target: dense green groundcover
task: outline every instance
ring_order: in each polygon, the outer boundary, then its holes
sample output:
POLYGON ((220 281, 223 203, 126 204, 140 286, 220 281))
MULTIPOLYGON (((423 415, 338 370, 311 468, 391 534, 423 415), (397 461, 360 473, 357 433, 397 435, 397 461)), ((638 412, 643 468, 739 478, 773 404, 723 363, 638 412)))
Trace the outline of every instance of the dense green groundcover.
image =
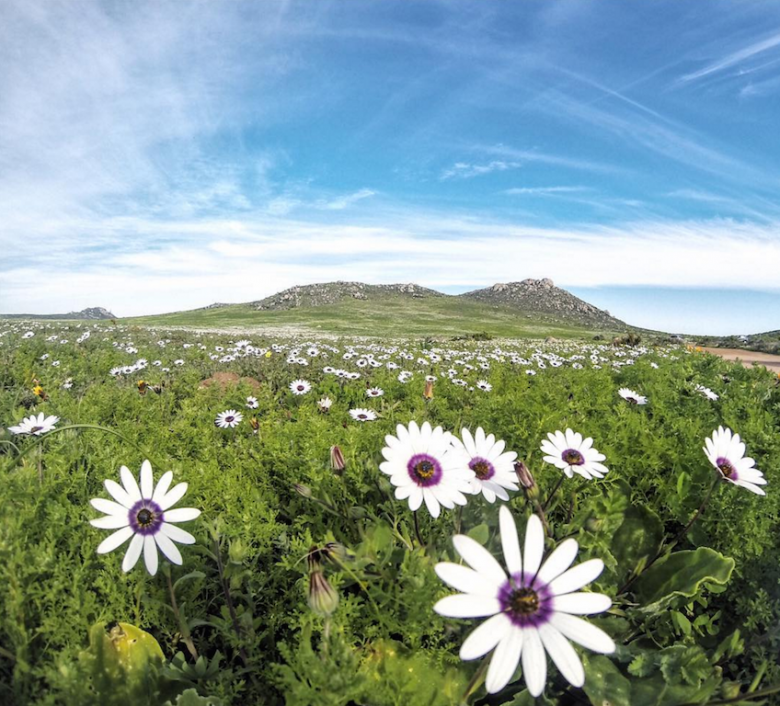
MULTIPOLYGON (((478 621, 442 618, 431 610, 438 598, 454 593, 433 572, 437 561, 459 561, 450 538, 459 531, 477 539, 501 560, 497 505, 473 495, 464 509, 446 510, 434 521, 423 508, 418 512, 421 547, 407 502, 396 500, 379 466, 384 439, 400 423, 429 421, 455 433, 480 426, 504 440, 531 468, 543 503, 563 474, 543 461, 539 446, 547 432, 570 427, 592 437, 611 471, 603 480, 565 479, 546 509, 549 548, 566 536, 580 543, 579 561, 600 557, 607 567, 590 587, 614 598, 610 612, 587 619, 610 634, 619 647, 608 657, 577 648, 587 671, 584 689, 571 688, 550 663, 542 704, 657 705, 726 703, 774 703, 761 695, 780 683, 778 508, 780 504, 780 387, 766 369, 747 369, 683 349, 615 349, 593 343, 543 344, 488 342, 478 344, 329 342, 270 341, 258 336, 237 348, 229 336, 94 325, 69 325, 0 324, 0 427, 12 427, 34 411, 60 417, 56 430, 40 437, 0 435, 0 704, 251 704, 304 706, 531 705, 520 671, 502 692, 487 696, 481 662, 460 662, 458 648, 478 621), (107 496, 102 480, 117 479, 121 464, 138 473, 143 459, 190 485, 182 504, 202 509, 199 519, 181 525, 197 537, 196 545, 182 546, 183 566, 162 565, 153 578, 140 563, 126 575, 120 568, 125 547, 101 556, 94 550, 108 534, 88 524, 99 515, 88 500, 107 496), (739 433, 768 481, 765 498, 723 481, 678 547, 671 545, 701 504, 717 475, 702 451, 704 439, 722 424, 739 433), (329 618, 308 603, 310 551, 337 542, 334 561, 322 556, 322 570, 339 601, 329 618), (216 429, 215 415, 230 408, 243 411, 244 419, 235 429, 216 429), (202 387, 201 382, 219 371, 236 372, 244 381, 202 387), (625 385, 649 397, 648 406, 629 405, 616 392, 625 385), (347 413, 358 406, 376 410, 378 420, 359 424, 347 413), (337 474, 329 461, 332 445, 342 448, 347 467, 337 474), (312 382, 312 392, 295 397, 287 386, 298 377, 312 382), (324 365, 361 373, 356 381, 322 373, 324 365), (129 365, 146 358, 147 367, 112 375, 111 368, 129 365), (437 375, 431 400, 423 399, 426 374, 437 375), (321 413, 316 402, 327 394, 334 402, 329 412, 321 413), (367 383, 383 388, 384 396, 366 399, 367 383), (714 402, 695 390, 700 383, 720 395, 714 402), (369 351, 382 367, 357 367, 369 351), (258 398, 257 410, 244 408, 248 394, 258 398), (405 384, 396 378, 402 368, 414 374, 405 384), (481 378, 493 385, 488 393, 474 386, 481 378), (38 380, 45 400, 31 391, 38 380), (139 394, 141 378, 151 386, 139 394)), ((508 503, 522 531, 534 504, 520 491, 508 503)))

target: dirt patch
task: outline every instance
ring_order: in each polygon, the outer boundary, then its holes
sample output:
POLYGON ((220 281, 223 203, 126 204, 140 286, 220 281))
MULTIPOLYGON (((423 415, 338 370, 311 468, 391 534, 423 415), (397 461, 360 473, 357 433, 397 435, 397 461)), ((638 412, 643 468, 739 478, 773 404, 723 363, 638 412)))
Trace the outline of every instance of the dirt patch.
POLYGON ((741 362, 745 367, 749 367, 753 365, 762 365, 776 373, 780 374, 780 356, 776 355, 738 349, 716 348, 706 347, 702 349, 707 352, 721 357, 727 360, 741 362))
POLYGON ((254 390, 258 390, 262 387, 262 383, 257 379, 250 377, 239 377, 236 373, 230 372, 217 372, 211 377, 200 382, 199 389, 208 388, 215 385, 224 391, 229 387, 236 386, 243 383, 249 386, 254 390))

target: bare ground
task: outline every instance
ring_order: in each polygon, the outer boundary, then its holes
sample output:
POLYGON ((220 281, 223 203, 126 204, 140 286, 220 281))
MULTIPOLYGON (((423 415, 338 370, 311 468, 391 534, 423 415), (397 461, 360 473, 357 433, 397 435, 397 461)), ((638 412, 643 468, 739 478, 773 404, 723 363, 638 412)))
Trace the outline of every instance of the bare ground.
POLYGON ((746 367, 753 365, 763 365, 776 373, 780 374, 780 356, 776 355, 738 349, 718 348, 705 347, 703 350, 728 360, 741 362, 746 367))

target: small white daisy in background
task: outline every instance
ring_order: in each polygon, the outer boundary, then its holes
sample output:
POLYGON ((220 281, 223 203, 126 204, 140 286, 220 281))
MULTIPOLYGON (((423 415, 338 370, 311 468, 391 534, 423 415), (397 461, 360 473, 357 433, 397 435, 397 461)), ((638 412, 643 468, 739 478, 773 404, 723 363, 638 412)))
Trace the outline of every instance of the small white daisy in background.
POLYGON ((308 393, 311 389, 311 384, 305 380, 299 379, 290 383, 289 388, 293 394, 298 395, 302 395, 308 393))
POLYGON ((178 367, 185 365, 185 361, 182 359, 178 359, 174 361, 174 365, 178 367))
POLYGON ((90 521, 91 525, 100 529, 117 530, 104 540, 97 548, 98 555, 111 552, 133 537, 122 563, 123 572, 128 572, 135 566, 142 552, 147 570, 152 576, 156 574, 158 567, 158 548, 173 564, 182 565, 182 555, 174 543, 195 544, 195 538, 189 533, 172 524, 196 519, 202 512, 194 508, 169 509, 186 493, 188 483, 180 483, 170 489, 174 474, 169 471, 163 474, 155 488, 151 464, 147 459, 141 464, 140 485, 127 467, 122 466, 120 470, 121 485, 112 480, 104 480, 105 488, 115 501, 98 498, 91 500, 92 506, 106 515, 90 521))
POLYGON ((428 382, 436 382, 437 378, 435 375, 426 375, 425 377, 425 381, 428 382))
POLYGON ((370 421, 374 421, 377 417, 376 413, 372 410, 360 408, 355 408, 357 409, 350 410, 349 413, 354 420, 362 422, 370 421))
POLYGON ((758 495, 765 495, 765 491, 758 487, 767 483, 762 472, 755 467, 755 460, 749 457, 745 457, 746 447, 740 438, 739 434, 733 434, 730 428, 719 427, 710 437, 706 438, 704 451, 712 465, 719 471, 724 479, 738 486, 743 487, 758 495))
POLYGON ((318 407, 321 412, 327 412, 331 408, 332 404, 332 400, 328 397, 322 397, 318 402, 318 407))
POLYGON ((541 445, 541 450, 546 454, 543 460, 562 470, 570 478, 576 473, 587 479, 596 478, 602 478, 609 470, 601 463, 606 457, 593 448, 593 438, 583 439, 582 435, 567 428, 565 433, 558 431, 547 435, 549 440, 544 440, 541 445))
POLYGON ((381 450, 385 461, 380 464, 380 470, 390 477, 390 483, 396 487, 395 495, 398 500, 408 500, 410 509, 416 512, 424 501, 432 517, 438 518, 441 506, 452 509, 455 504, 465 505, 467 500, 464 494, 470 493, 470 479, 475 474, 450 453, 452 436, 441 427, 432 428, 428 421, 420 427, 413 421, 406 427, 399 424, 397 428, 397 436, 387 435, 385 439, 387 445, 381 450))
POLYGON ((618 393, 623 399, 632 404, 641 405, 647 405, 647 397, 643 396, 628 388, 619 388, 618 393))
POLYGON ((250 409, 256 409, 260 406, 259 405, 257 398, 252 396, 248 396, 246 399, 246 407, 250 409))
POLYGON ((34 336, 34 332, 30 331, 24 333, 22 337, 24 339, 28 339, 34 336))
POLYGON ((63 382, 62 387, 64 389, 71 389, 73 385, 73 383, 72 378, 68 378, 63 382))
POLYGON ((52 416, 46 417, 42 412, 37 415, 33 415, 22 420, 19 425, 9 427, 8 430, 14 434, 21 435, 32 435, 39 436, 53 430, 60 417, 52 416))
POLYGON ((231 409, 218 414, 215 420, 215 425, 220 428, 234 428, 242 421, 243 417, 242 413, 231 409))
POLYGON ((547 654, 569 684, 581 688, 585 682, 585 673, 580 659, 569 640, 596 652, 608 655, 615 650, 615 643, 606 633, 577 616, 605 612, 613 603, 607 595, 579 591, 600 575, 605 565, 599 558, 586 561, 570 569, 579 548, 575 540, 567 539, 552 552, 544 563, 544 532, 540 519, 532 514, 527 523, 522 558, 515 521, 506 505, 499 510, 500 533, 507 574, 495 558, 480 544, 465 535, 457 535, 452 539, 456 549, 468 566, 446 562, 437 564, 435 570, 443 581, 462 593, 442 598, 433 608, 441 616, 456 618, 489 618, 469 634, 459 650, 463 661, 478 659, 495 649, 486 674, 486 690, 495 694, 508 684, 522 659, 523 678, 530 694, 536 698, 543 692, 547 676, 547 654))
POLYGON ((480 426, 473 436, 467 428, 462 429, 462 440, 456 437, 452 438, 452 455, 461 465, 471 470, 474 475, 470 480, 471 493, 476 495, 481 492, 487 501, 493 503, 497 497, 503 500, 508 500, 509 496, 506 490, 518 491, 517 478, 514 469, 514 462, 518 455, 514 452, 504 452, 505 442, 501 440, 496 441, 494 434, 487 435, 480 426))
POLYGON ((406 371, 402 371, 397 377, 398 381, 404 384, 408 383, 412 379, 413 375, 411 372, 406 371))
POLYGON ((710 389, 700 384, 696 384, 695 390, 707 398, 713 401, 717 401, 720 397, 710 389))
POLYGON ((659 367, 659 365, 657 363, 653 362, 650 363, 651 368, 656 369, 660 368, 659 367))
POLYGON ((536 375, 536 372, 533 370, 527 369, 525 372, 526 375, 532 376, 536 375))
POLYGON ((492 385, 486 381, 482 380, 478 380, 476 384, 476 387, 483 391, 488 392, 492 390, 492 385))
POLYGON ((372 398, 383 396, 384 392, 381 388, 375 387, 366 390, 366 396, 372 398))

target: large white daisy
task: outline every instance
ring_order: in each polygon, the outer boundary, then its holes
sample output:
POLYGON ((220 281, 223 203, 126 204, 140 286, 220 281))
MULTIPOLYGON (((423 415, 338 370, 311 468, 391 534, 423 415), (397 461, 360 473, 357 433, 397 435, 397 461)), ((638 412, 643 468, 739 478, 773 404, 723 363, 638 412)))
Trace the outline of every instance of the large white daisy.
POLYGON ((289 388, 293 394, 298 395, 302 395, 308 393, 311 389, 311 385, 308 381, 301 379, 297 379, 290 383, 289 388))
POLYGON ((390 482, 396 487, 395 495, 398 500, 408 499, 410 510, 417 511, 424 501, 430 513, 435 519, 440 515, 440 505, 450 509, 456 504, 466 505, 466 496, 470 491, 470 480, 475 473, 464 466, 451 454, 451 435, 440 426, 433 429, 428 421, 420 427, 413 420, 408 427, 398 424, 397 436, 387 435, 385 439, 387 446, 382 449, 382 455, 386 460, 380 464, 380 470, 390 476, 390 482))
POLYGON ((215 425, 220 428, 234 428, 242 421, 243 417, 242 413, 232 409, 229 409, 218 414, 215 420, 215 425))
POLYGON ((460 648, 460 656, 464 661, 477 659, 495 649, 485 678, 488 693, 496 693, 508 685, 521 659, 524 679, 530 695, 537 697, 543 692, 546 680, 548 654, 564 678, 578 688, 585 682, 584 670, 580 659, 569 640, 596 652, 607 654, 616 649, 613 640, 600 629, 575 616, 604 612, 611 607, 612 600, 604 594, 580 592, 583 587, 601 574, 604 562, 595 558, 569 569, 576 557, 578 548, 576 540, 567 539, 552 552, 543 564, 544 534, 541 522, 535 514, 530 517, 526 527, 524 552, 522 557, 515 523, 509 508, 502 506, 499 512, 501 541, 507 572, 483 546, 467 536, 457 534, 453 540, 456 549, 468 566, 446 562, 437 564, 436 571, 441 579, 463 593, 446 597, 436 603, 434 610, 442 616, 457 618, 490 618, 470 633, 460 648))
POLYGON ((570 479, 575 472, 587 479, 596 478, 602 478, 609 470, 601 462, 607 458, 593 447, 593 438, 583 439, 582 435, 567 428, 565 433, 557 430, 554 434, 548 433, 548 438, 541 443, 541 450, 545 453, 544 460, 562 470, 570 479))
POLYGON ((620 388, 617 393, 625 400, 631 404, 642 405, 647 404, 647 397, 643 396, 636 392, 628 388, 620 388))
POLYGON ((158 567, 158 548, 173 564, 182 564, 182 556, 174 542, 185 544, 195 544, 195 538, 189 533, 172 524, 196 519, 202 512, 197 508, 170 508, 184 496, 188 486, 185 482, 170 488, 174 473, 169 471, 163 474, 155 488, 151 463, 146 459, 141 466, 140 485, 126 466, 120 468, 121 485, 110 479, 104 480, 104 485, 114 501, 98 498, 90 500, 94 508, 106 514, 102 517, 89 522, 96 528, 117 530, 103 541, 97 548, 98 554, 111 552, 132 538, 122 564, 123 571, 128 572, 135 566, 142 552, 147 570, 152 575, 156 574, 158 567))
POLYGON ((468 429, 462 428, 462 440, 456 437, 452 439, 452 453, 461 465, 470 469, 474 474, 470 481, 471 493, 477 495, 481 492, 487 501, 493 503, 497 497, 503 500, 509 500, 508 490, 518 491, 517 477, 514 471, 514 462, 518 455, 514 452, 505 452, 505 441, 497 440, 493 434, 487 435, 480 426, 473 436, 468 429))
POLYGON ((745 488, 758 495, 765 495, 765 491, 758 487, 767 483, 762 472, 755 467, 755 460, 749 457, 745 457, 746 447, 740 438, 739 434, 735 434, 728 428, 719 427, 710 437, 706 438, 704 451, 712 465, 721 473, 724 479, 734 484, 745 488))

